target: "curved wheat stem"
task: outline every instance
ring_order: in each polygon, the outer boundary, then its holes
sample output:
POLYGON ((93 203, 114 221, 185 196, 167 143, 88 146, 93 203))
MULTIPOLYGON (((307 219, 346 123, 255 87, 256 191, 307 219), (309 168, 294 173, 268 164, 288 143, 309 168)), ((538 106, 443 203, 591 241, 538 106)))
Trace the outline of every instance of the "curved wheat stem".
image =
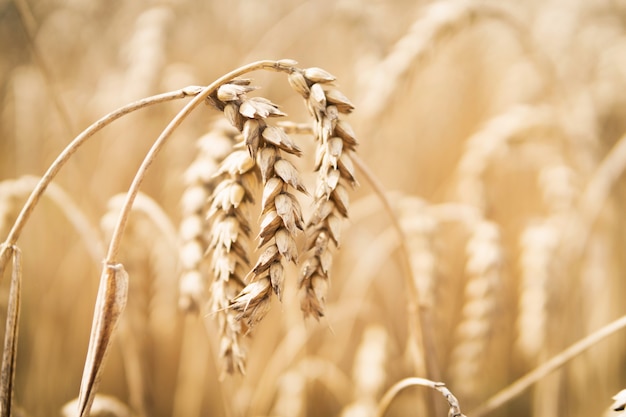
MULTIPOLYGON (((148 381, 153 380, 155 376, 152 365, 144 353, 150 349, 149 342, 173 333, 176 320, 175 296, 174 285, 170 278, 175 269, 175 259, 170 256, 177 248, 176 232, 169 218, 155 201, 143 193, 139 193, 133 206, 133 214, 125 241, 124 262, 125 268, 129 275, 134 276, 129 295, 133 300, 126 314, 126 320, 121 320, 119 329, 121 340, 125 341, 120 346, 129 393, 129 403, 140 417, 152 414, 153 400, 151 402, 148 381)), ((110 198, 107 205, 108 209, 101 219, 100 224, 105 236, 110 235, 125 197, 123 193, 110 198)))
POLYGON ((118 119, 139 109, 156 104, 197 95, 202 90, 198 87, 188 87, 182 89, 167 93, 157 95, 139 100, 122 107, 106 115, 91 125, 74 139, 57 157, 48 169, 33 191, 32 191, 12 227, 5 241, 6 245, 0 248, 0 278, 2 275, 6 260, 5 252, 7 245, 14 245, 17 241, 32 212, 43 194, 56 175, 76 151, 92 136, 100 130, 118 119))
POLYGON ((122 235, 128 220, 130 209, 142 183, 147 171, 162 148, 175 130, 183 121, 199 104, 205 100, 221 86, 229 81, 249 72, 261 69, 271 69, 281 71, 287 71, 293 66, 293 61, 258 61, 241 67, 232 71, 216 80, 208 86, 198 90, 194 88, 195 96, 170 122, 155 141, 138 169, 126 195, 127 196, 118 221, 113 233, 106 258, 106 263, 113 263, 118 253, 122 235))
POLYGON ((383 187, 367 166, 358 156, 354 155, 353 158, 355 165, 362 173, 379 198, 390 218, 392 226, 398 235, 402 252, 401 260, 404 271, 403 275, 408 293, 408 307, 409 329, 417 357, 415 363, 418 372, 428 375, 439 375, 440 372, 435 353, 432 324, 428 309, 422 300, 418 290, 410 261, 410 253, 405 232, 401 225, 385 192, 383 187))
POLYGON ((480 417, 488 414, 524 392, 528 388, 548 375, 561 367, 571 360, 607 337, 614 334, 622 329, 626 328, 626 316, 623 316, 618 319, 606 325, 579 341, 573 344, 563 351, 537 367, 494 395, 477 408, 469 413, 472 417, 480 417))
POLYGON ((465 417, 461 412, 458 400, 456 398, 447 388, 444 383, 431 381, 427 379, 415 377, 406 378, 398 382, 388 389, 379 402, 378 408, 377 417, 383 417, 389 406, 398 393, 407 388, 413 386, 422 386, 431 388, 441 393, 447 401, 449 406, 448 417, 465 417))

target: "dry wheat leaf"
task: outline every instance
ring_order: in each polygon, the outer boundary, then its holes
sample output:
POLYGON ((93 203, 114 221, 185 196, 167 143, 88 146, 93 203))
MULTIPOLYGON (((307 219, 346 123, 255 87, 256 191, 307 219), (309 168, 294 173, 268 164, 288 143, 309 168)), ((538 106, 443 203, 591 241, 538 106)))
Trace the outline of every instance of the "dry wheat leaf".
POLYGON ((12 245, 8 253, 12 255, 12 274, 7 311, 4 345, 4 349, 2 359, 0 383, 0 416, 5 417, 10 417, 12 412, 13 394, 16 364, 19 316, 21 300, 21 286, 22 274, 21 251, 12 245))
POLYGON ((105 358, 109 350, 114 332, 126 304, 128 289, 128 276, 122 264, 105 264, 102 273, 96 303, 87 356, 83 373, 79 395, 79 417, 87 417, 97 390, 105 358))

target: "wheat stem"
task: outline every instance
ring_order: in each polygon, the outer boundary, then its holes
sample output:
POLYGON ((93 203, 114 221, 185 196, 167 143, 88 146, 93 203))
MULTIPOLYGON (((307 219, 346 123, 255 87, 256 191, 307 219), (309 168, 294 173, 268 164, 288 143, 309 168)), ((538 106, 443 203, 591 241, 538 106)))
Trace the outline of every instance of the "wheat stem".
POLYGON ((106 263, 113 263, 119 251, 122 236, 126 226, 132 205, 147 171, 154 160, 173 132, 195 108, 220 86, 235 78, 250 72, 261 69, 271 69, 288 72, 291 70, 293 63, 290 61, 278 61, 264 60, 242 66, 222 76, 206 87, 197 92, 194 98, 176 115, 162 132, 152 146, 142 163, 136 174, 126 195, 126 199, 122 207, 120 215, 112 236, 106 259, 106 263))
POLYGON ((445 384, 418 377, 410 377, 402 380, 393 385, 384 395, 379 404, 377 413, 377 417, 383 417, 393 399, 397 396, 399 392, 406 388, 413 386, 423 386, 431 388, 440 392, 446 399, 449 405, 448 417, 466 417, 461 413, 458 401, 446 387, 445 384))
POLYGON ((410 263, 410 252, 408 245, 406 236, 395 214, 391 204, 385 193, 383 185, 378 180, 370 170, 368 166, 356 154, 352 156, 354 164, 359 169, 381 201, 390 218, 393 227, 398 235, 400 242, 400 247, 402 254, 401 258, 402 266, 405 271, 404 276, 408 294, 408 305, 410 325, 409 330, 413 335, 414 340, 417 345, 417 352, 421 352, 423 357, 418 359, 419 362, 417 372, 425 371, 425 375, 436 378, 440 373, 436 359, 433 345, 432 330, 430 324, 429 313, 421 302, 413 274, 413 270, 410 263), (426 369, 422 370, 419 365, 424 365, 426 369))
POLYGON ((5 241, 6 245, 2 249, 0 253, 0 273, 4 268, 5 258, 3 253, 6 247, 15 245, 23 229, 31 214, 44 192, 56 175, 70 158, 78 149, 82 145, 92 136, 100 130, 118 119, 124 116, 142 108, 161 103, 196 95, 201 91, 198 87, 188 87, 182 89, 145 98, 134 102, 120 108, 106 115, 91 125, 81 133, 59 154, 31 193, 11 229, 5 241))
POLYGON ((604 326, 598 330, 567 348, 560 353, 536 368, 493 396, 482 405, 469 414, 473 417, 480 417, 486 415, 519 395, 532 385, 556 370, 572 359, 598 343, 607 337, 626 327, 626 316, 623 316, 618 319, 604 326))

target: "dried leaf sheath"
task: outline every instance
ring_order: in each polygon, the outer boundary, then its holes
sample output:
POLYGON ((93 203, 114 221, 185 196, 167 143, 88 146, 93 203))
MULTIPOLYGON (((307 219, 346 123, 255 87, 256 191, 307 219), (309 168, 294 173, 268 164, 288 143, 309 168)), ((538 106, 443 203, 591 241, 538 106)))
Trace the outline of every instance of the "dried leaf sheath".
POLYGON ((7 314, 0 380, 0 417, 10 417, 12 410, 13 396, 16 367, 18 332, 18 328, 21 300, 21 287, 22 273, 21 252, 16 246, 7 246, 7 256, 12 256, 12 274, 8 305, 7 310, 7 314))
POLYGON ((80 417, 85 417, 89 415, 89 411, 98 387, 104 361, 109 350, 113 334, 118 323, 119 318, 125 307, 128 293, 128 275, 121 264, 105 264, 102 271, 96 303, 87 356, 79 394, 78 412, 80 417))

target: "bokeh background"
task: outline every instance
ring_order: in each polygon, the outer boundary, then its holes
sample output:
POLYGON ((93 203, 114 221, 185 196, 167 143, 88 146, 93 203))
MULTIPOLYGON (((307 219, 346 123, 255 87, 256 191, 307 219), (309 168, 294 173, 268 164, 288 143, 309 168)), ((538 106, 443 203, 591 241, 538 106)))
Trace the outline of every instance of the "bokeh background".
MULTIPOLYGON (((133 100, 190 85, 206 85, 224 73, 253 60, 291 58, 305 67, 321 67, 332 73, 356 109, 348 119, 360 139, 359 155, 387 191, 405 231, 413 278, 430 321, 431 348, 427 353, 467 414, 494 393, 576 341, 626 313, 626 232, 623 136, 626 132, 626 3, 620 0, 478 1, 287 0, 169 1, 1 0, 0 11, 0 237, 3 241, 34 183, 69 141, 101 116, 133 100)), ((178 254, 176 230, 180 221, 185 171, 197 154, 196 142, 221 114, 203 105, 178 129, 150 171, 141 190, 158 204, 166 220, 158 226, 140 211, 131 220, 121 257, 132 279, 128 305, 99 390, 120 400, 138 416, 371 416, 385 389, 405 377, 417 376, 408 328, 405 253, 385 211, 365 176, 352 194, 351 214, 334 265, 326 318, 318 323, 301 319, 294 277, 287 282, 286 294, 249 338, 247 375, 220 377, 216 329, 211 317, 185 314, 178 309, 178 254)), ((52 416, 78 395, 113 196, 126 190, 146 151, 183 103, 175 102, 135 112, 98 133, 71 159, 33 215, 19 241, 25 263, 15 400, 28 416, 52 416)), ((615 393, 626 387, 626 336, 623 332, 606 339, 490 416, 601 416, 615 393)), ((290 121, 307 122, 306 110, 281 73, 251 74, 259 94, 282 106, 290 121)), ((386 415, 414 415, 424 391, 413 387, 400 393, 386 415)), ((311 170, 311 139, 303 136, 302 170, 311 170)), ((5 316, 9 279, 3 277, 0 301, 5 316)))

